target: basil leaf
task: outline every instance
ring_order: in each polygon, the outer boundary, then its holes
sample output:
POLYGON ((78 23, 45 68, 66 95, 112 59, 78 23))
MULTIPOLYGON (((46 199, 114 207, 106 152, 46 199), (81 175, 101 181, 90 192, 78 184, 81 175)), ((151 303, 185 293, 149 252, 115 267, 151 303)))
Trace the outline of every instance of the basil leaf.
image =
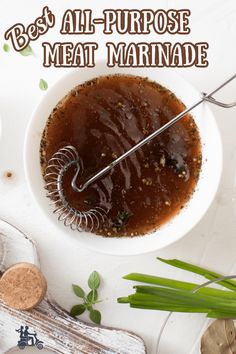
POLYGON ((9 52, 10 51, 10 47, 6 42, 3 46, 4 53, 5 52, 9 52))
POLYGON ((95 290, 99 288, 100 282, 100 278, 98 272, 94 271, 93 271, 89 277, 88 281, 88 285, 91 290, 95 290))
POLYGON ((96 301, 98 298, 98 294, 97 290, 91 290, 87 296, 87 299, 90 303, 96 301))
POLYGON ((20 51, 20 54, 23 56, 28 56, 33 55, 33 53, 32 49, 30 45, 27 46, 27 47, 20 51))
POLYGON ((86 310, 85 305, 81 304, 78 305, 76 305, 71 308, 70 313, 71 315, 75 317, 76 316, 81 315, 83 312, 84 314, 85 308, 86 310))
POLYGON ((97 310, 93 310, 93 308, 90 312, 89 316, 91 320, 92 321, 97 324, 100 324, 101 322, 101 313, 97 310))
POLYGON ((72 287, 75 294, 77 296, 81 298, 84 298, 85 297, 85 293, 84 291, 80 286, 73 284, 72 287))
POLYGON ((48 86, 47 82, 45 80, 41 79, 40 78, 39 87, 40 89, 44 91, 47 90, 48 86))

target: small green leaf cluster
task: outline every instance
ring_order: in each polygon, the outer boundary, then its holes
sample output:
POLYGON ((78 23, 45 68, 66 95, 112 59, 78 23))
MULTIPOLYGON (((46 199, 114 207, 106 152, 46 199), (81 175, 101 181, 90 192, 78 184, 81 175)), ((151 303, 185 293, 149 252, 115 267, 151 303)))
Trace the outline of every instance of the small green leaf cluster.
POLYGON ((88 279, 88 285, 90 289, 89 293, 86 295, 85 291, 78 285, 73 284, 72 287, 73 291, 75 295, 83 300, 83 303, 73 306, 70 311, 71 315, 74 317, 78 316, 84 313, 86 310, 89 311, 89 316, 91 320, 92 321, 97 324, 101 324, 101 314, 98 310, 94 309, 94 305, 99 302, 98 297, 98 289, 100 285, 100 277, 98 273, 99 272, 93 271, 90 275, 88 279))

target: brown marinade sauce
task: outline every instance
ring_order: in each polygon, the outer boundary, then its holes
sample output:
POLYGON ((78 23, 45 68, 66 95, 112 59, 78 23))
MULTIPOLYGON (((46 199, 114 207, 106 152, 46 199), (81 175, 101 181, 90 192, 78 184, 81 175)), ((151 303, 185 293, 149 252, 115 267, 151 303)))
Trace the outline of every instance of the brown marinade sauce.
MULTIPOLYGON (((198 129, 191 115, 187 116, 118 165, 105 176, 90 186, 81 193, 77 193, 72 190, 70 184, 74 171, 70 171, 65 175, 64 192, 67 199, 72 206, 81 210, 87 210, 92 207, 101 206, 108 209, 108 221, 95 233, 110 237, 143 235, 156 229, 168 221, 182 209, 191 196, 196 186, 201 166, 201 144, 198 129)), ((76 147, 83 162, 83 170, 79 184, 83 182, 151 133, 163 125, 185 108, 184 104, 178 100, 174 94, 158 84, 141 77, 125 75, 111 75, 97 78, 78 86, 67 95, 56 107, 51 114, 44 131, 41 143, 41 160, 43 174, 48 161, 57 150, 66 145, 72 145, 76 147)))

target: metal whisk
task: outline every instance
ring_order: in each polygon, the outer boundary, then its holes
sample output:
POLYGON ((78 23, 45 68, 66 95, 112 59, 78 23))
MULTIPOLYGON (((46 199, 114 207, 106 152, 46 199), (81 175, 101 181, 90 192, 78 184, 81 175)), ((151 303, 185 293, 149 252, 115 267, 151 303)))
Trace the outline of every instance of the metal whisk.
POLYGON ((52 200, 52 204, 55 206, 54 213, 58 215, 58 220, 63 221, 65 226, 70 226, 74 230, 82 231, 83 229, 91 231, 98 228, 100 224, 100 220, 105 221, 106 210, 100 206, 84 211, 80 211, 72 207, 67 201, 63 191, 63 177, 65 172, 73 165, 76 167, 76 173, 71 184, 74 185, 81 168, 81 160, 75 147, 71 146, 66 146, 57 151, 48 162, 45 175, 44 177, 46 182, 47 196, 52 200))
POLYGON ((70 226, 71 229, 80 231, 85 230, 92 231, 99 228, 101 223, 105 223, 107 211, 105 208, 98 206, 85 211, 78 210, 70 205, 65 196, 63 190, 63 178, 66 171, 72 166, 76 166, 76 171, 72 180, 71 186, 75 192, 82 192, 90 185, 106 174, 118 164, 140 148, 149 142, 177 122, 193 109, 204 102, 209 102, 224 108, 230 108, 236 106, 236 102, 228 104, 216 100, 213 95, 230 82, 236 78, 236 74, 233 75, 210 93, 202 93, 201 98, 190 107, 186 109, 157 130, 142 140, 130 149, 121 155, 107 166, 90 178, 81 185, 77 186, 77 180, 81 170, 82 162, 78 154, 77 149, 73 146, 65 146, 57 151, 48 162, 44 176, 46 183, 47 196, 51 199, 54 206, 54 213, 58 215, 58 220, 63 221, 65 226, 70 226))

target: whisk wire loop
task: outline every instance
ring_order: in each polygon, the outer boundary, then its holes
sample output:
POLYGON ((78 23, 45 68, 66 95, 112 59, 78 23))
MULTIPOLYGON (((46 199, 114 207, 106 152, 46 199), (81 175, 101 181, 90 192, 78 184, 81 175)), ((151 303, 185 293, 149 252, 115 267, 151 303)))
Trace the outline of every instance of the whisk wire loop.
POLYGON ((65 194, 64 196, 63 181, 64 175, 67 170, 73 166, 76 166, 76 173, 74 179, 77 178, 81 170, 81 162, 76 148, 70 145, 63 147, 56 152, 48 162, 44 176, 46 183, 45 187, 47 191, 47 196, 52 199, 51 203, 54 208, 53 213, 57 214, 58 220, 63 222, 66 227, 70 227, 71 229, 80 231, 84 230, 91 231, 100 227, 100 220, 104 223, 106 211, 105 208, 99 206, 91 208, 86 211, 80 211, 70 205, 67 200, 65 194))

